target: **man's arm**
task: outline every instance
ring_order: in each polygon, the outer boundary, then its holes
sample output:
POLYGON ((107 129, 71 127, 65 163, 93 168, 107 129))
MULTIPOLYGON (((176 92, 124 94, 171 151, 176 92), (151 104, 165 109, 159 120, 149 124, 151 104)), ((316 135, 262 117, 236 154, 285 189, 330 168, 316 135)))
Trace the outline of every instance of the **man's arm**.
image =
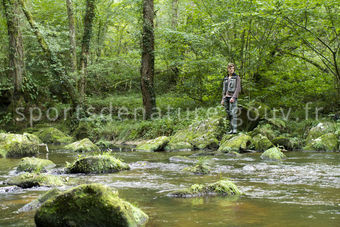
POLYGON ((238 98, 239 93, 241 89, 241 84, 240 80, 241 80, 239 76, 237 76, 236 87, 235 91, 232 97, 233 99, 238 98))

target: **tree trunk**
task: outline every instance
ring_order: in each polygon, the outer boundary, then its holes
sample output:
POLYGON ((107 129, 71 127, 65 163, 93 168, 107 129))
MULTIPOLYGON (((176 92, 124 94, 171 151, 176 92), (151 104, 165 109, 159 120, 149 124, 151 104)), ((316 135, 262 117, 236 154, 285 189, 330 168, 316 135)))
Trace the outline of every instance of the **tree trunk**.
POLYGON ((69 27, 69 37, 70 45, 71 61, 72 71, 73 73, 76 72, 77 68, 77 64, 76 45, 76 39, 75 22, 73 10, 73 4, 72 0, 66 0, 67 11, 68 15, 69 27))
POLYGON ((20 30, 19 7, 17 0, 3 0, 4 10, 5 8, 5 14, 7 21, 8 34, 9 42, 9 74, 13 79, 14 87, 12 97, 12 112, 14 113, 16 108, 22 104, 23 100, 22 86, 23 82, 24 68, 24 51, 21 31, 20 30))
POLYGON ((32 15, 27 9, 24 0, 19 0, 19 2, 24 13, 37 39, 42 49, 45 54, 47 60, 49 61, 50 67, 52 71, 56 77, 60 82, 64 88, 68 93, 71 99, 72 104, 74 109, 75 109, 79 102, 79 99, 75 89, 70 80, 65 69, 56 55, 52 52, 40 31, 34 20, 32 15))
POLYGON ((176 30, 178 21, 178 0, 172 0, 172 12, 171 21, 171 25, 174 30, 176 30))
POLYGON ((89 52, 92 33, 93 27, 93 22, 95 15, 95 0, 87 0, 86 11, 85 17, 84 20, 84 31, 82 43, 82 49, 80 63, 80 73, 81 75, 78 86, 79 91, 82 104, 83 102, 84 104, 85 98, 86 80, 87 74, 87 68, 89 56, 89 52))
POLYGON ((145 119, 150 119, 152 114, 155 110, 156 106, 156 100, 154 88, 154 31, 153 27, 154 11, 154 7, 153 0, 143 0, 143 22, 142 45, 142 51, 141 74, 141 88, 143 99, 143 103, 145 111, 145 119))

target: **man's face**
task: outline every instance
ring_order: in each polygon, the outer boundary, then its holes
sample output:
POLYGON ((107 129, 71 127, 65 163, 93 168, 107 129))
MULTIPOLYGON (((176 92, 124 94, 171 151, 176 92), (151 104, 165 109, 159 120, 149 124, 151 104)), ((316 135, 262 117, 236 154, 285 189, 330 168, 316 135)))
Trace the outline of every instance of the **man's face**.
POLYGON ((228 69, 229 74, 233 74, 235 70, 234 66, 229 66, 228 69))

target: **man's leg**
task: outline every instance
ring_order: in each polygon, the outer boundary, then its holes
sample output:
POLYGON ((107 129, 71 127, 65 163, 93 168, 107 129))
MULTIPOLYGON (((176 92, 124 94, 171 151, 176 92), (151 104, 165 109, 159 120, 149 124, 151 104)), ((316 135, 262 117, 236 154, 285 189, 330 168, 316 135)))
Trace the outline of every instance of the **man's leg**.
POLYGON ((225 98, 225 100, 224 104, 227 115, 227 119, 229 120, 230 130, 230 131, 226 132, 230 134, 231 132, 232 134, 232 125, 231 127, 232 117, 231 108, 230 97, 226 97, 228 98, 225 98))
POLYGON ((237 133, 237 114, 238 110, 237 105, 237 99, 235 99, 233 103, 230 103, 230 107, 231 119, 231 123, 232 133, 237 133))

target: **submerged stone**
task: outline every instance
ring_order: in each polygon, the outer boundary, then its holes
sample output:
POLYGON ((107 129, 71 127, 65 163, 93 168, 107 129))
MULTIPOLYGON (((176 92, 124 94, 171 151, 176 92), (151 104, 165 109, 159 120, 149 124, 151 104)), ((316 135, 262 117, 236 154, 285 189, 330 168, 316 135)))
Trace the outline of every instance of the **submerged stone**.
POLYGON ((46 201, 49 199, 53 198, 62 193, 61 192, 59 189, 55 188, 54 188, 39 196, 39 198, 27 204, 23 207, 18 210, 18 212, 27 212, 32 210, 37 209, 46 201))
POLYGON ((240 195, 242 194, 234 183, 228 180, 221 180, 219 181, 214 183, 208 184, 195 184, 190 187, 186 189, 179 190, 168 194, 168 196, 173 197, 178 197, 183 198, 190 197, 211 196, 235 196, 240 195))
POLYGON ((145 151, 149 152, 160 151, 164 150, 165 146, 167 145, 169 141, 169 137, 165 136, 160 136, 162 137, 158 137, 152 140, 147 141, 147 142, 137 146, 136 149, 136 150, 141 151, 145 151))
POLYGON ((272 147, 274 148, 271 148, 267 150, 260 156, 262 158, 260 159, 268 160, 279 161, 286 157, 280 150, 280 149, 276 147, 272 147))
POLYGON ((178 163, 194 163, 198 161, 196 160, 186 156, 173 156, 169 158, 170 163, 171 162, 178 163))
POLYGON ((218 151, 227 153, 228 152, 237 151, 235 152, 246 150, 250 144, 251 142, 251 137, 245 134, 241 134, 235 136, 231 138, 230 139, 230 135, 227 135, 222 139, 221 144, 218 150, 218 151))
POLYGON ((72 164, 68 167, 66 171, 70 173, 83 173, 87 174, 94 173, 112 173, 130 169, 129 165, 116 158, 109 155, 98 155, 96 156, 80 157, 72 164))
POLYGON ((24 173, 17 176, 15 176, 9 179, 5 182, 5 184, 10 185, 14 185, 18 186, 22 188, 29 188, 39 186, 46 186, 50 187, 55 186, 61 186, 65 184, 60 176, 44 174, 36 173, 24 173))
POLYGON ((118 192, 113 190, 107 186, 99 184, 90 184, 86 185, 81 185, 65 192, 45 202, 37 211, 34 218, 37 227, 46 227, 73 226, 77 227, 84 226, 95 226, 110 227, 108 226, 125 227, 142 226, 147 222, 148 216, 143 211, 118 197, 118 192))
POLYGON ((46 159, 42 159, 33 157, 26 157, 21 160, 16 170, 18 171, 16 172, 47 172, 47 170, 52 168, 56 166, 52 161, 46 159))
POLYGON ((73 142, 73 138, 69 136, 68 136, 58 129, 51 127, 46 127, 48 128, 43 128, 39 130, 39 131, 35 133, 44 143, 55 144, 65 144, 73 142))
POLYGON ((87 138, 84 139, 65 146, 64 148, 65 150, 69 150, 75 152, 99 152, 100 150, 98 146, 93 143, 87 138))
POLYGON ((4 133, 0 133, 0 157, 12 157, 17 158, 22 157, 31 156, 35 155, 39 153, 39 149, 40 139, 35 136, 31 134, 25 133, 23 135, 19 134, 4 133))
POLYGON ((309 151, 335 151, 339 150, 339 145, 337 136, 333 133, 327 133, 315 139, 310 140, 310 142, 302 149, 309 151))

